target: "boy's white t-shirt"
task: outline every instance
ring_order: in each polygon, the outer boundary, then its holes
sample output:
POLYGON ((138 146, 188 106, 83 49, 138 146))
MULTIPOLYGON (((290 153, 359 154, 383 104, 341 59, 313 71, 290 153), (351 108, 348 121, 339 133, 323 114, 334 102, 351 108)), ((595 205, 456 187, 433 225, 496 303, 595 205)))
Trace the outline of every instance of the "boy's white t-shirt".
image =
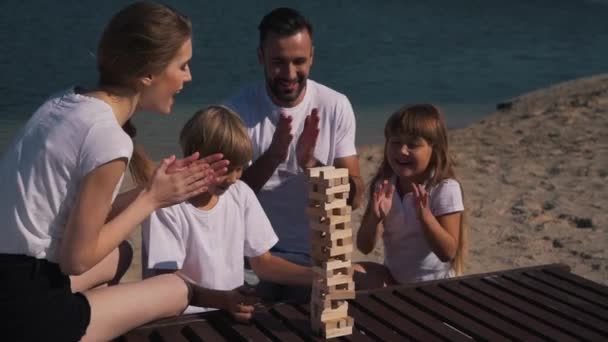
POLYGON ((253 161, 257 160, 270 146, 281 112, 293 117, 292 128, 293 137, 286 160, 280 164, 261 190, 257 194, 259 201, 266 212, 279 238, 278 248, 288 251, 308 254, 310 249, 309 236, 309 225, 306 213, 308 191, 305 175, 298 165, 295 151, 297 142, 303 130, 305 118, 310 115, 313 109, 317 108, 320 116, 319 133, 314 153, 315 158, 325 165, 333 165, 335 159, 356 155, 355 141, 356 125, 354 113, 347 96, 309 79, 306 86, 306 93, 301 103, 291 108, 283 108, 274 104, 268 95, 264 81, 260 81, 243 88, 236 96, 228 100, 225 104, 237 112, 246 124, 253 148, 253 161))
MULTIPOLYGON (((414 194, 411 192, 404 195, 402 200, 396 192, 393 198, 392 206, 384 222, 383 238, 385 253, 385 264, 394 278, 399 283, 407 283, 446 278, 454 276, 451 262, 442 262, 432 251, 424 233, 422 224, 418 218, 414 204, 414 194)), ((461 189, 459 183, 453 179, 445 179, 431 189, 429 195, 431 212, 435 217, 453 213, 462 212, 464 208, 461 189)))
MULTIPOLYGON (((216 205, 208 211, 203 211, 186 202, 169 207, 157 210, 142 224, 144 264, 145 274, 149 273, 149 269, 158 269, 179 270, 194 282, 202 287, 219 290, 231 290, 244 284, 244 257, 257 257, 268 251, 278 240, 268 219, 251 189, 243 181, 237 181, 220 196, 216 205)), ((205 311, 205 309, 190 307, 187 312, 205 311)))
MULTIPOLYGON (((87 174, 101 165, 113 160, 121 158, 130 159, 133 149, 132 139, 123 131, 109 105, 101 100, 83 95, 76 94, 72 88, 50 97, 33 115, 4 152, 0 164, 0 188, 2 192, 0 199, 0 216, 4 222, 0 242, 0 253, 26 255, 58 263, 58 254, 65 226, 76 199, 80 183, 87 174)), ((120 180, 113 193, 116 197, 121 183, 120 180)))

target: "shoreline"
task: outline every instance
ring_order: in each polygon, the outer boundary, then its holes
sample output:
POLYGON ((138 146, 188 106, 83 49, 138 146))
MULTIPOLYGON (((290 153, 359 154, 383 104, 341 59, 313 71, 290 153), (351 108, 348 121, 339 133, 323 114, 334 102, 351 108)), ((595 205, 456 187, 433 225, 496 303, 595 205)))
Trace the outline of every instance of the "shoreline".
MULTIPOLYGON (((608 174, 608 74, 603 74, 561 83, 524 94, 496 105, 499 109, 467 127, 449 131, 451 150, 457 163, 456 170, 465 192, 465 205, 469 228, 469 254, 465 268, 465 274, 488 272, 504 269, 550 263, 564 263, 571 268, 572 272, 600 283, 608 284, 608 235, 606 231, 608 223, 608 192, 605 185, 608 174)), ((358 145, 362 176, 367 187, 382 158, 382 144, 358 145)), ((140 272, 139 232, 135 231, 131 240, 135 247, 133 265, 124 280, 138 279, 140 272)), ((380 244, 367 256, 355 250, 352 260, 383 262, 383 249, 380 244)), ((357 231, 364 207, 353 211, 353 235, 357 231)), ((126 179, 122 189, 129 188, 126 179)))

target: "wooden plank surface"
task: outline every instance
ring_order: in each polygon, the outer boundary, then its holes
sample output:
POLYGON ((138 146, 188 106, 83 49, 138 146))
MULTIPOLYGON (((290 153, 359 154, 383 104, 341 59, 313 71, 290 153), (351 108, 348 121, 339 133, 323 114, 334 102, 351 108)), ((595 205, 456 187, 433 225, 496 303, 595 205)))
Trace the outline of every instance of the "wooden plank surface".
MULTIPOLYGON (((488 295, 483 286, 476 287, 467 280, 462 282, 453 282, 437 285, 449 291, 451 291, 465 297, 479 306, 493 312, 496 320, 503 320, 524 330, 530 335, 524 339, 531 341, 540 339, 543 340, 550 339, 562 341, 575 341, 575 338, 560 331, 522 310, 517 306, 511 305, 512 301, 502 295, 494 296, 488 295)), ((490 322, 487 324, 494 324, 490 322)), ((495 293, 495 291, 489 291, 495 293)))
MULTIPOLYGON (((571 341, 579 340, 608 341, 608 287, 572 274, 567 266, 560 264, 509 270, 369 291, 358 291, 355 299, 350 301, 349 314, 355 321, 352 335, 329 340, 344 341, 442 341, 487 340, 496 341, 509 340, 540 341, 544 340, 571 341)), ((249 325, 236 323, 227 313, 218 312, 190 315, 161 320, 145 325, 117 339, 125 342, 156 341, 326 341, 322 337, 314 335, 310 327, 309 309, 307 305, 296 306, 285 304, 279 304, 274 306, 258 309, 249 325)))
POLYGON ((467 300, 453 292, 447 291, 438 284, 420 288, 420 292, 447 306, 456 311, 461 315, 466 316, 493 330, 498 332, 502 335, 507 336, 509 339, 531 341, 542 341, 540 337, 532 335, 529 331, 520 328, 521 327, 506 320, 504 316, 497 314, 497 311, 488 306, 480 305, 472 300, 467 300))
POLYGON ((575 335, 579 338, 591 340, 602 340, 605 338, 598 334, 595 328, 587 323, 587 319, 593 319, 593 317, 544 295, 542 292, 537 292, 526 287, 517 282, 505 277, 496 278, 483 279, 505 291, 510 292, 520 298, 530 306, 535 306, 542 310, 544 315, 551 313, 556 317, 561 317, 561 319, 557 318, 552 321, 557 322, 561 322, 561 325, 567 327, 569 333, 575 335))

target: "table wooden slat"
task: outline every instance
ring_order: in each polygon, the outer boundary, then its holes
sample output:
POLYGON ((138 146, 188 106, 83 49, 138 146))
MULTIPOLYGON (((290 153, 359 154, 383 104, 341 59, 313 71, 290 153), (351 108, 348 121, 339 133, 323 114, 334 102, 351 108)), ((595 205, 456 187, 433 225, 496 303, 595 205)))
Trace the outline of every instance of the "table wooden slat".
POLYGON ((589 291, 600 294, 608 299, 608 286, 602 285, 585 278, 576 275, 571 273, 566 270, 560 269, 546 269, 542 271, 551 275, 568 281, 584 288, 589 291))
MULTIPOLYGON (((580 327, 568 320, 545 309, 516 296, 500 287, 494 286, 491 282, 486 279, 472 279, 466 282, 466 286, 468 286, 487 295, 492 298, 521 312, 527 316, 531 316, 561 332, 569 335, 574 338, 581 339, 581 337, 574 334, 574 331, 579 329, 580 327)), ((527 322, 527 320, 522 319, 523 322, 527 322)))
POLYGON ((183 332, 186 337, 191 341, 196 341, 201 340, 205 342, 220 342, 225 341, 225 338, 218 332, 206 321, 198 321, 190 324, 184 328, 183 332))
POLYGON ((463 315, 441 302, 435 300, 419 292, 414 288, 409 288, 402 291, 398 290, 396 292, 409 299, 439 319, 445 322, 459 330, 474 338, 479 339, 495 341, 506 341, 511 339, 490 328, 483 325, 475 320, 463 315))
POLYGON ((554 300, 549 297, 545 296, 541 293, 530 290, 509 279, 503 278, 492 278, 483 280, 500 287, 505 291, 510 291, 531 305, 537 306, 542 310, 552 312, 564 318, 562 321, 573 329, 571 332, 581 338, 593 340, 604 339, 601 335, 591 330, 596 328, 589 325, 585 320, 594 318, 586 314, 554 300))
POLYGON ((584 285, 578 284, 574 284, 566 280, 556 277, 544 272, 536 271, 538 272, 525 272, 524 275, 546 284, 551 287, 554 287, 561 291, 565 292, 558 295, 559 297, 564 298, 580 299, 585 302, 581 302, 582 306, 588 306, 597 307, 600 311, 596 312, 599 318, 608 317, 608 297, 588 290, 584 285))
POLYGON ((592 304, 587 301, 555 288, 553 284, 549 284, 537 280, 524 274, 506 276, 505 278, 526 288, 532 292, 538 293, 561 305, 559 311, 568 315, 576 316, 581 324, 589 326, 591 329, 595 329, 608 337, 608 322, 607 320, 608 312, 600 307, 592 304))
POLYGON ((296 342, 304 340, 292 331, 286 327, 283 323, 276 318, 269 312, 267 310, 263 310, 263 311, 255 313, 253 320, 254 324, 260 328, 260 329, 265 330, 266 334, 271 334, 275 338, 280 341, 292 341, 296 342))
POLYGON ((167 326, 162 329, 155 329, 153 334, 162 338, 162 341, 171 342, 188 342, 188 340, 181 332, 184 327, 183 325, 175 325, 173 326, 167 326))
POLYGON ((282 304, 284 305, 277 305, 270 310, 276 314, 281 317, 282 321, 287 325, 291 327, 298 335, 302 336, 305 340, 322 341, 326 340, 313 334, 312 330, 310 326, 310 321, 309 317, 300 312, 290 305, 282 304))
POLYGON ((151 331, 147 330, 138 329, 130 332, 116 339, 116 342, 134 342, 149 341, 149 332, 151 331))
POLYGON ((235 322, 227 313, 219 312, 218 313, 207 318, 208 322, 217 330, 230 341, 245 341, 249 340, 260 341, 269 341, 271 340, 252 324, 248 323, 241 323, 235 322))
MULTIPOLYGON (((354 318, 357 329, 363 330, 366 334, 374 336, 378 340, 389 342, 398 342, 412 339, 406 335, 400 333, 390 326, 382 324, 378 317, 372 316, 365 312, 357 308, 357 304, 351 304, 349 307, 349 314, 354 318)), ((428 341, 433 341, 437 338, 429 338, 428 341)))
POLYGON ((468 340, 464 335, 448 327, 440 321, 425 312, 393 295, 392 293, 387 292, 383 292, 375 295, 357 298, 357 303, 370 310, 381 320, 386 324, 388 324, 401 333, 415 339, 424 341, 441 339, 455 341, 463 340, 468 340), (397 310, 400 314, 396 315, 394 311, 389 309, 397 310))
POLYGON ((458 294, 496 314, 494 319, 507 321, 526 330, 531 336, 526 336, 525 340, 530 341, 539 339, 543 340, 550 339, 562 341, 577 341, 574 337, 567 335, 559 330, 539 320, 534 316, 529 314, 498 299, 489 295, 478 287, 470 285, 471 281, 463 281, 461 282, 450 282, 438 285, 441 287, 458 294))
POLYGON ((496 311, 486 307, 472 303, 436 285, 426 287, 418 289, 426 295, 458 312, 463 315, 475 320, 493 330, 497 331, 501 334, 513 339, 532 341, 541 341, 539 337, 533 335, 517 326, 512 324, 503 317, 497 316, 496 311))

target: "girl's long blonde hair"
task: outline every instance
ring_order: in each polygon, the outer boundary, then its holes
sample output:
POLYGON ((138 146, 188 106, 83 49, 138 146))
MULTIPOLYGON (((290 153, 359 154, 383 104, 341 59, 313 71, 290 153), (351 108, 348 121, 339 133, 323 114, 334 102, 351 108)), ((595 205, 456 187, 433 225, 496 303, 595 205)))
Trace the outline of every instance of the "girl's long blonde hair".
MULTIPOLYGON (((393 113, 386 123, 384 131, 385 141, 383 160, 370 185, 368 207, 370 211, 375 184, 384 179, 389 179, 395 174, 388 163, 387 154, 387 147, 390 138, 395 136, 421 138, 425 139, 432 147, 432 153, 428 169, 430 177, 426 185, 427 190, 448 178, 456 179, 454 168, 454 162, 450 154, 448 146, 448 137, 444 117, 438 108, 430 104, 414 104, 416 105, 405 106, 393 113)), ((464 263, 468 245, 468 231, 463 212, 460 223, 458 247, 452 264, 456 275, 462 275, 464 270, 464 263)), ((464 192, 459 181, 460 188, 464 199, 464 192)))

